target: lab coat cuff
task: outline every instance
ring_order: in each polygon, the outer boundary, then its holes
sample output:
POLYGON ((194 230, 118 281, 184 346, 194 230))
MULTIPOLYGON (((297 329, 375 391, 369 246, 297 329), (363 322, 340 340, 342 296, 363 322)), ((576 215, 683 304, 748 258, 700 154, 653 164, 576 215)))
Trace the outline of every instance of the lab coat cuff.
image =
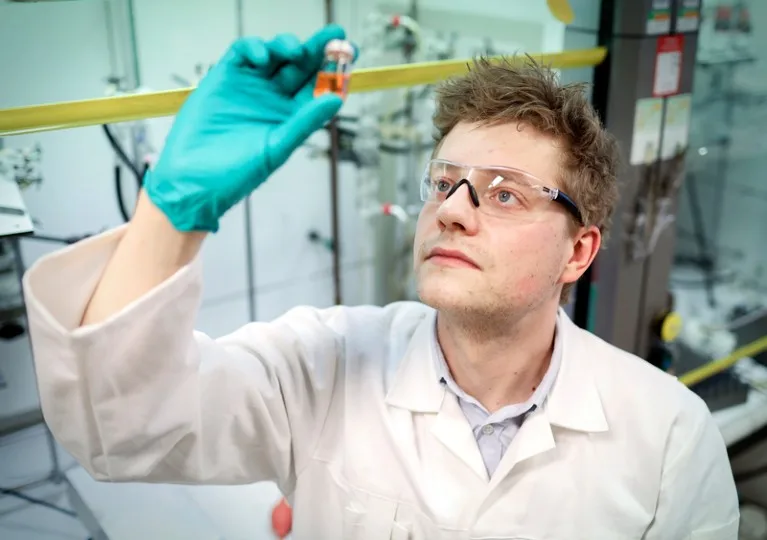
POLYGON ((117 246, 125 233, 126 225, 88 238, 77 243, 42 257, 31 266, 22 279, 27 310, 33 312, 38 320, 43 321, 48 330, 62 338, 75 338, 85 337, 127 316, 140 305, 148 302, 152 303, 177 296, 191 289, 200 289, 202 271, 200 254, 189 264, 178 271, 172 276, 141 297, 100 323, 81 327, 82 316, 117 246))

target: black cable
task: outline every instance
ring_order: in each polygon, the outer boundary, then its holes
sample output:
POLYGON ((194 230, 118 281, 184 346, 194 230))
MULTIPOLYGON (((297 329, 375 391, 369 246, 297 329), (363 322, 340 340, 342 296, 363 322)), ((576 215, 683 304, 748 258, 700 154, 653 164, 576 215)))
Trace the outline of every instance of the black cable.
POLYGON ((129 158, 112 133, 108 125, 105 124, 101 126, 112 148, 121 160, 133 173, 140 185, 142 179, 141 173, 133 162, 129 158))
POLYGON ((130 221, 130 214, 127 209, 122 191, 122 170, 120 164, 115 164, 114 171, 115 193, 117 198, 118 208, 123 219, 126 223, 130 221))
POLYGON ((145 162, 144 165, 141 175, 137 182, 138 186, 138 192, 142 189, 144 184, 144 180, 148 171, 151 165, 147 162, 145 162))
MULTIPOLYGON (((114 136, 108 125, 103 124, 102 128, 112 148, 124 165, 129 168, 135 178, 137 186, 137 192, 141 190, 143 186, 143 179, 148 169, 148 164, 144 165, 143 171, 139 171, 138 167, 130 160, 124 150, 114 136)), ((127 209, 122 190, 122 173, 120 165, 116 164, 114 169, 115 191, 117 199, 119 211, 125 223, 130 221, 131 212, 127 209)))
POLYGON ((48 508, 73 518, 78 519, 77 514, 70 510, 58 506, 43 500, 31 497, 12 489, 0 488, 0 494, 17 498, 29 503, 48 508))

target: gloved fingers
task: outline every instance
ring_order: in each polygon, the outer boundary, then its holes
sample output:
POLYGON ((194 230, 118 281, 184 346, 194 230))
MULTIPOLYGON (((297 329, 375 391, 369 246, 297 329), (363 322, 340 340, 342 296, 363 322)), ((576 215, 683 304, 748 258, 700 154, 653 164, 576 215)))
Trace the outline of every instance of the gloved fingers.
POLYGON ((314 73, 309 80, 295 92, 294 97, 295 102, 298 107, 302 106, 306 103, 314 99, 314 90, 316 83, 317 77, 314 73))
POLYGON ((295 95, 308 81, 314 79, 316 72, 308 72, 300 66, 293 64, 287 64, 280 68, 272 79, 284 95, 291 96, 295 95))
POLYGON ((270 53, 270 71, 267 75, 271 77, 276 73, 284 66, 289 66, 301 61, 305 53, 302 49, 302 44, 296 35, 286 34, 279 34, 265 44, 270 53))
POLYGON ((253 68, 263 77, 270 78, 278 68, 288 63, 301 61, 305 54, 297 38, 286 34, 282 34, 267 42, 257 38, 243 38, 238 40, 231 46, 230 51, 224 56, 224 64, 239 67, 245 66, 253 68))
POLYGON ((271 132, 267 145, 271 165, 275 168, 283 164, 296 148, 302 144, 316 131, 322 128, 336 114, 343 104, 342 98, 334 94, 326 94, 302 104, 292 116, 271 132))
POLYGON ((239 68, 246 66, 254 68, 260 76, 271 79, 284 94, 292 96, 311 79, 316 75, 322 65, 325 45, 332 39, 345 39, 345 32, 343 28, 334 24, 323 27, 302 44, 296 36, 291 34, 280 34, 268 41, 257 38, 243 38, 236 41, 224 57, 221 63, 239 68))
POLYGON ((306 40, 302 48, 304 53, 302 58, 301 67, 305 70, 307 74, 313 74, 320 70, 324 57, 324 50, 327 43, 334 39, 345 39, 346 34, 344 29, 340 26, 335 24, 328 24, 306 40))
POLYGON ((275 76, 275 81, 283 92, 287 95, 294 95, 310 81, 312 81, 321 67, 324 59, 324 50, 327 43, 334 39, 345 39, 345 30, 337 24, 328 24, 309 38, 301 47, 302 51, 301 59, 295 63, 283 66, 275 76))

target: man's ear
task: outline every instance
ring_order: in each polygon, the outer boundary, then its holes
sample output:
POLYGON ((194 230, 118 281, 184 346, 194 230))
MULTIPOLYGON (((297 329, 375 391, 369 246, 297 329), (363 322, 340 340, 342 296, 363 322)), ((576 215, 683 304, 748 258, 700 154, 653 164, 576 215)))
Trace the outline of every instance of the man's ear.
POLYGON ((599 251, 601 247, 601 233, 597 226, 593 226, 582 228, 577 232, 573 242, 573 251, 570 258, 567 262, 563 273, 561 279, 563 283, 573 283, 577 281, 591 264, 599 251))

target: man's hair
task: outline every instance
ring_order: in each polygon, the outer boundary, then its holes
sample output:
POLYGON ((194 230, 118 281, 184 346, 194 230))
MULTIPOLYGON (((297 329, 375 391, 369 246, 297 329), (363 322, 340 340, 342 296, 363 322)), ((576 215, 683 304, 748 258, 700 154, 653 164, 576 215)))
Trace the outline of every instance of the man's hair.
MULTIPOLYGON (((594 225, 601 230, 604 247, 610 228, 612 216, 618 198, 617 173, 620 160, 617 142, 603 127, 598 116, 586 97, 586 85, 582 83, 559 85, 555 71, 540 65, 528 56, 523 60, 512 58, 497 60, 482 58, 475 59, 467 74, 442 83, 436 91, 436 111, 434 115, 435 137, 438 146, 451 130, 460 122, 477 123, 491 125, 519 122, 556 139, 562 144, 563 171, 558 183, 564 192, 575 201, 587 226, 594 225)), ((565 285, 560 302, 567 303, 572 285, 565 285)))

